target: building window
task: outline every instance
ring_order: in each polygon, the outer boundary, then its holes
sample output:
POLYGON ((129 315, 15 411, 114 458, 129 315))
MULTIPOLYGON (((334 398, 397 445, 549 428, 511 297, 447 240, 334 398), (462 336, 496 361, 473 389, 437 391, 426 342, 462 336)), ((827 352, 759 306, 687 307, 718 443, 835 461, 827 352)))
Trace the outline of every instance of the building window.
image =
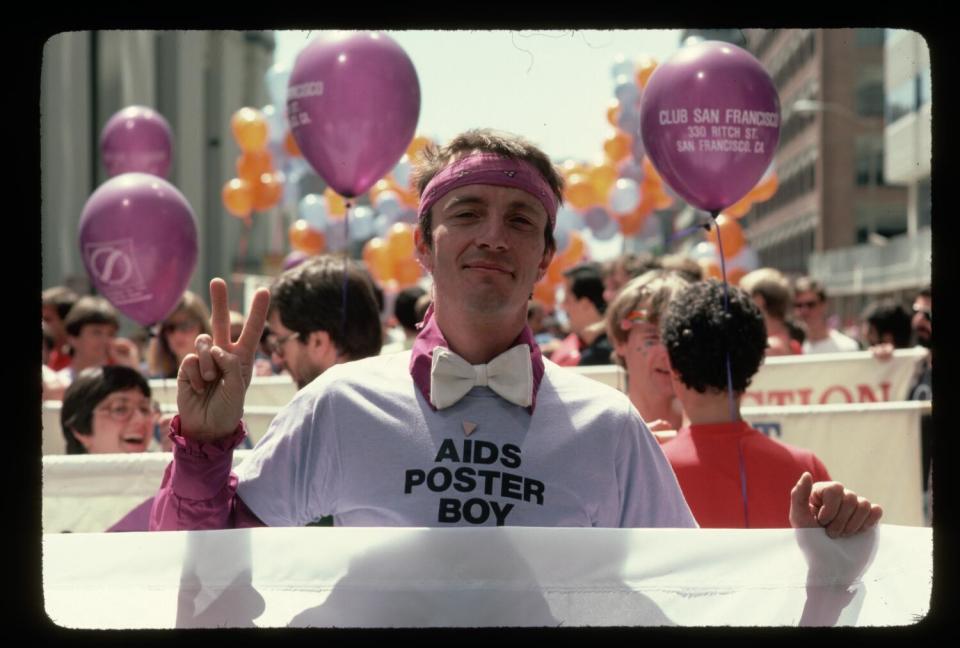
POLYGON ((885 30, 877 28, 855 28, 856 36, 855 42, 858 47, 882 46, 884 43, 885 30))
POLYGON ((929 227, 931 224, 930 176, 918 181, 916 196, 917 204, 917 228, 929 227))
POLYGON ((860 186, 880 185, 884 184, 883 177, 883 148, 881 136, 876 134, 857 136, 855 143, 855 185, 860 186))
POLYGON ((884 111, 883 65, 864 65, 858 72, 855 92, 856 110, 857 114, 863 117, 883 117, 884 111))
POLYGON ((893 88, 886 97, 886 122, 888 125, 894 123, 903 116, 913 111, 918 104, 917 97, 918 86, 917 79, 912 78, 904 81, 893 88))
POLYGON ((922 69, 917 78, 917 97, 916 104, 917 108, 930 102, 932 97, 931 92, 931 79, 929 67, 922 69))

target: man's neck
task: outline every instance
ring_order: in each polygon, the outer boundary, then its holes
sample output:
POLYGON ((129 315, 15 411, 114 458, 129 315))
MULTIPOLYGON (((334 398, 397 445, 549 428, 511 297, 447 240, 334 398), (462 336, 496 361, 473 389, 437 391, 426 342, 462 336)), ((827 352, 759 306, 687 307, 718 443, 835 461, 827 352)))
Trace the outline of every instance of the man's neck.
POLYGON ((817 321, 819 322, 807 323, 807 339, 811 342, 818 342, 827 339, 829 335, 829 328, 825 321, 817 321))
POLYGON ((518 312, 516 316, 508 320, 473 316, 462 311, 444 310, 440 304, 435 303, 435 317, 438 325, 451 350, 471 364, 483 364, 488 363, 502 353, 509 349, 526 325, 526 314, 525 309, 518 312))
POLYGON ((734 421, 741 420, 740 411, 740 400, 742 395, 734 394, 733 413, 735 418, 731 419, 731 411, 729 395, 724 391, 708 389, 707 393, 699 393, 693 389, 677 390, 677 396, 683 406, 683 410, 690 424, 707 424, 728 423, 734 421))

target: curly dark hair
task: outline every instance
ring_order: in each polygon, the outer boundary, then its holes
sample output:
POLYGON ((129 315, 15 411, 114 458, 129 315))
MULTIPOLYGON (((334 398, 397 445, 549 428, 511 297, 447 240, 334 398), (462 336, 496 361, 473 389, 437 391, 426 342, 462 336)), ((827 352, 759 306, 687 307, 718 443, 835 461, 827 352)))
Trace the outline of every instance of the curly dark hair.
POLYGON ((379 354, 382 346, 382 333, 380 313, 374 294, 374 288, 365 269, 355 261, 329 255, 322 255, 310 259, 283 273, 271 287, 270 313, 276 310, 283 325, 299 334, 299 339, 303 344, 313 331, 327 332, 338 350, 353 360, 379 354), (345 262, 347 269, 345 283, 344 278, 345 262), (344 303, 347 309, 344 318, 344 303))
POLYGON ((733 391, 743 393, 762 363, 767 345, 767 333, 762 314, 749 295, 739 288, 728 286, 729 306, 724 310, 724 288, 721 282, 712 279, 691 284, 675 297, 668 307, 661 325, 661 336, 667 350, 672 367, 678 374, 684 385, 702 394, 711 389, 725 391, 727 387, 727 355, 729 351, 733 391))
MULTIPOLYGON (((420 196, 434 176, 457 159, 475 150, 491 153, 506 158, 525 161, 533 165, 543 177, 555 194, 559 206, 563 200, 564 179, 546 154, 529 141, 517 135, 492 129, 471 129, 457 136, 445 146, 437 147, 431 144, 424 148, 415 160, 411 180, 420 196)), ((420 221, 419 226, 427 246, 432 247, 432 218, 429 210, 420 221)), ((545 241, 547 249, 555 249, 556 245, 549 220, 545 229, 545 241)))

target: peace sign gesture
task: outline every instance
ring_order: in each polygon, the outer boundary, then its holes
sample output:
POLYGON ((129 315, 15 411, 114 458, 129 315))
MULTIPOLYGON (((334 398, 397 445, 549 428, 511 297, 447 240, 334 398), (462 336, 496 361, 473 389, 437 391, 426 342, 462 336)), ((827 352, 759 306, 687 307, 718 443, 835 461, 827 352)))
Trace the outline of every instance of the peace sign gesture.
POLYGON ((262 288, 255 293, 247 320, 237 342, 231 343, 229 314, 226 283, 220 278, 214 278, 210 283, 212 337, 206 334, 198 335, 195 342, 196 353, 188 354, 181 363, 177 379, 177 403, 181 421, 180 430, 183 436, 200 441, 207 442, 226 437, 233 433, 242 417, 245 394, 251 380, 255 352, 264 328, 269 302, 269 291, 262 288))

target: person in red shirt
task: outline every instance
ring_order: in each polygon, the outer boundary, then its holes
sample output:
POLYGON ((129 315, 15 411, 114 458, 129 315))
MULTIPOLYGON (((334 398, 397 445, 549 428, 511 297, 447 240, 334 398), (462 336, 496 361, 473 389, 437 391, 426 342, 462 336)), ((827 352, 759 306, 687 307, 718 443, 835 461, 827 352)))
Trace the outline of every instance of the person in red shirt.
MULTIPOLYGON (((661 322, 661 335, 668 354, 674 391, 690 423, 661 445, 673 468, 685 497, 699 525, 705 528, 780 528, 800 526, 791 517, 791 499, 806 500, 814 482, 831 482, 826 467, 812 452, 770 439, 741 419, 738 402, 764 359, 768 336, 760 310, 745 291, 711 280, 691 284, 672 299, 661 322), (728 375, 733 391, 728 391, 728 375)), ((830 537, 851 535, 875 525, 883 513, 881 508, 847 490, 843 496, 852 504, 826 525, 830 537)), ((816 497, 811 502, 811 512, 822 525, 826 512, 817 511, 816 497)), ((844 488, 834 481, 832 488, 844 488)))

